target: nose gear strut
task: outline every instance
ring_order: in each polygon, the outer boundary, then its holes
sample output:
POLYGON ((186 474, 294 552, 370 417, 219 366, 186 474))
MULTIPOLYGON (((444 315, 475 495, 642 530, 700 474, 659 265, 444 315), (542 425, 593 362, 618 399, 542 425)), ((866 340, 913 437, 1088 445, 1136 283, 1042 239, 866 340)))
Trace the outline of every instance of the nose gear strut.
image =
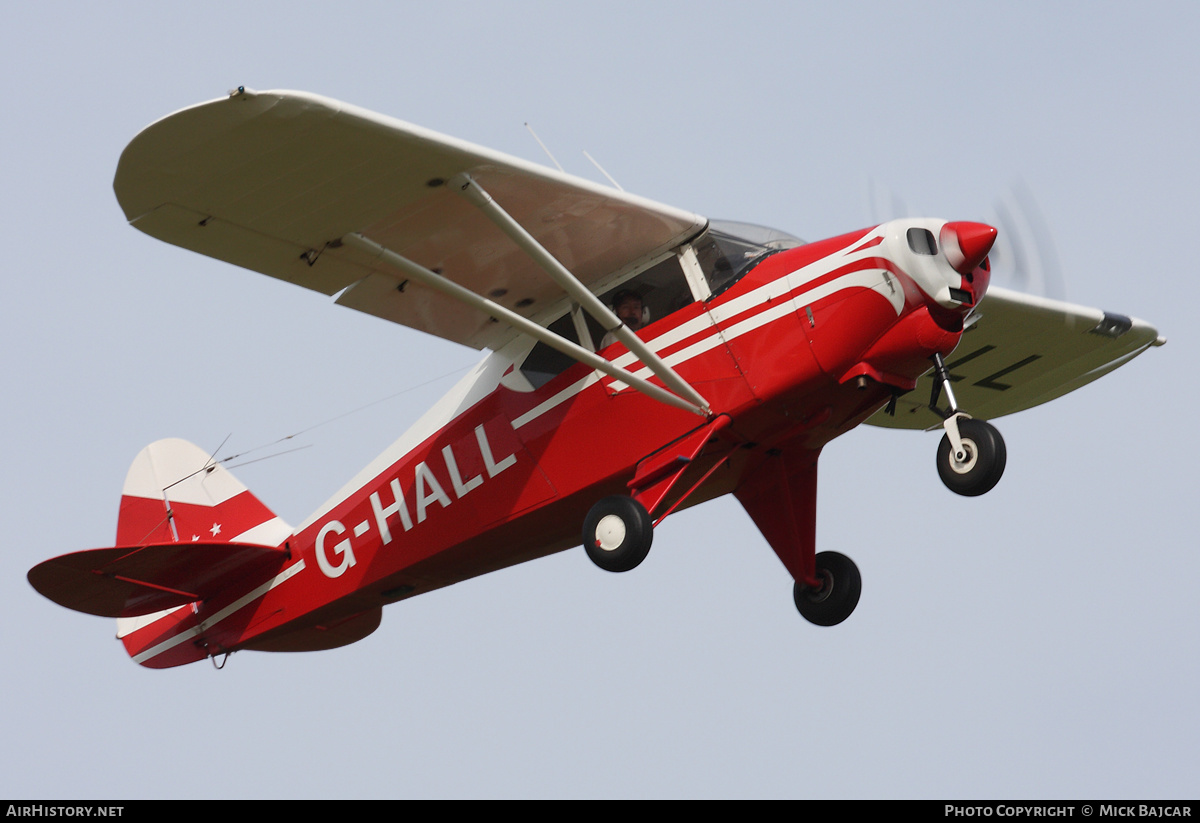
POLYGON ((951 376, 940 353, 932 355, 935 373, 929 406, 932 411, 942 417, 945 434, 938 450, 938 470, 943 483, 952 491, 963 496, 978 496, 990 491, 1001 478, 1006 464, 1006 447, 998 430, 987 422, 974 419, 959 409, 951 384, 951 376), (945 411, 938 407, 940 393, 945 390, 948 406, 945 411))

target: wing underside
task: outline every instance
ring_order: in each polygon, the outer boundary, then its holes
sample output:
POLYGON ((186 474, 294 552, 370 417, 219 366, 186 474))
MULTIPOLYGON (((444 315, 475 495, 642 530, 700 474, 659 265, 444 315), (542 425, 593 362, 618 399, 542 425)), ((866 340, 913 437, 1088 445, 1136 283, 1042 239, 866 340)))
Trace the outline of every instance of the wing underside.
POLYGON ((159 239, 339 298, 338 303, 475 348, 498 348, 518 333, 483 311, 416 282, 400 281, 373 257, 341 243, 341 238, 356 233, 448 280, 538 323, 567 300, 561 288, 451 183, 467 174, 586 287, 643 265, 696 235, 706 225, 703 218, 326 98, 301 93, 237 91, 230 96, 179 111, 145 128, 123 152, 113 187, 132 225, 159 239))
MULTIPOLYGON (((993 419, 1045 403, 1091 382, 1123 364, 1150 347, 1165 342, 1153 327, 1137 319, 992 287, 982 301, 956 350, 946 360, 958 406, 975 417, 993 419)), ((913 391, 897 399, 894 417, 881 410, 866 421, 873 425, 896 428, 923 429, 941 426, 941 418, 928 408, 933 383, 931 374, 924 375, 913 391)))

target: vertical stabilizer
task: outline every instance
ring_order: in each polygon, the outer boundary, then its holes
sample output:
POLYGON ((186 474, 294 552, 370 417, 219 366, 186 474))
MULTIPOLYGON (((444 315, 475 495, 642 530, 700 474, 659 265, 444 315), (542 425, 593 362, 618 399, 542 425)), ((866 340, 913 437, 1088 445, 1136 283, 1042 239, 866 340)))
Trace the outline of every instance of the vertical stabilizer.
POLYGON ((291 528, 262 503, 236 478, 196 445, 181 439, 163 439, 146 446, 134 460, 125 479, 119 512, 116 541, 119 546, 184 542, 228 542, 251 543, 266 546, 279 546, 291 535, 291 528))

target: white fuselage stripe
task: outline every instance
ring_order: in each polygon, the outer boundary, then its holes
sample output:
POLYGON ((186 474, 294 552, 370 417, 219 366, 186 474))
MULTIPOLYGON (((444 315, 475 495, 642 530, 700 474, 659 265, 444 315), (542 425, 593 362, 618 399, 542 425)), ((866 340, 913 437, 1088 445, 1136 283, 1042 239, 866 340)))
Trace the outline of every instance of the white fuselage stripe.
POLYGON ((211 617, 204 620, 197 626, 182 632, 134 656, 133 661, 140 664, 169 650, 182 643, 195 638, 247 605, 283 583, 305 568, 304 560, 300 560, 268 581, 232 603, 211 617))
POLYGON ((591 385, 599 381, 602 375, 598 371, 593 371, 587 376, 566 387, 525 413, 514 419, 511 424, 514 430, 520 428, 570 398, 578 394, 591 385))
MULTIPOLYGON (((873 288, 878 285, 882 268, 853 271, 813 288, 805 288, 811 281, 847 263, 847 258, 836 259, 825 258, 821 267, 814 266, 806 283, 794 289, 788 287, 791 274, 782 276, 712 311, 703 314, 649 341, 651 348, 658 352, 691 336, 704 332, 710 332, 694 343, 664 358, 665 362, 673 368, 722 344, 758 329, 795 311, 797 306, 793 301, 803 297, 806 304, 816 302, 847 288, 873 288), (722 330, 714 324, 739 315, 780 297, 787 298, 722 330)), ((602 379, 602 375, 595 372, 572 384, 513 420, 514 430, 524 426, 602 379)), ((898 291, 884 295, 892 304, 898 316, 903 306, 903 294, 898 291)), ((613 361, 616 365, 627 368, 638 360, 632 353, 625 353, 613 361)), ((644 367, 633 374, 646 379, 653 373, 644 367)), ((613 380, 610 385, 616 391, 628 388, 626 384, 613 380)))
MULTIPOLYGON (((708 336, 666 358, 666 362, 673 366, 698 356, 714 348, 722 342, 736 339, 794 312, 797 306, 788 299, 730 326, 718 334, 708 336)), ((878 283, 880 269, 853 272, 802 294, 808 303, 813 303, 844 289, 857 287, 870 289, 878 283)), ((899 313, 903 303, 901 294, 900 300, 892 299, 893 308, 899 313)), ((648 370, 643 369, 633 374, 644 377, 648 370)), ((613 388, 624 388, 624 384, 613 382, 613 388)))

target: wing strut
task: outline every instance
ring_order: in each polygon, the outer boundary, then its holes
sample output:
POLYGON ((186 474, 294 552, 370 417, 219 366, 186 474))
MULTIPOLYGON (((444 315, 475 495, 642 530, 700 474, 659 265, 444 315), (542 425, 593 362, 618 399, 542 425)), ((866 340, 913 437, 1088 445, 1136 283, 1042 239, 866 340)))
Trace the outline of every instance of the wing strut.
POLYGON ((688 400, 706 417, 711 410, 708 402, 625 325, 614 312, 584 285, 514 219, 468 174, 462 172, 449 183, 474 204, 544 270, 589 314, 608 332, 613 333, 616 338, 677 395, 688 400))
POLYGON ((373 256, 415 281, 488 314, 572 358, 632 387, 654 399, 704 417, 708 417, 708 403, 701 398, 699 403, 694 403, 623 369, 595 353, 500 305, 390 250, 358 233, 349 233, 342 238, 343 243, 373 256))

